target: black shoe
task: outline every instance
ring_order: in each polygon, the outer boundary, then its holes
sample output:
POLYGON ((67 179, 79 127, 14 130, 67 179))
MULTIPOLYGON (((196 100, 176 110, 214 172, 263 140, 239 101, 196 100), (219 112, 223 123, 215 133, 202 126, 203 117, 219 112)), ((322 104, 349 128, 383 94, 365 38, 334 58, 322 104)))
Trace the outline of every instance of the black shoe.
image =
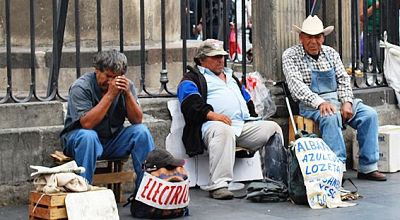
POLYGON ((362 179, 376 181, 385 181, 387 180, 386 175, 383 174, 378 171, 373 171, 369 173, 362 173, 358 172, 357 177, 358 179, 362 179))

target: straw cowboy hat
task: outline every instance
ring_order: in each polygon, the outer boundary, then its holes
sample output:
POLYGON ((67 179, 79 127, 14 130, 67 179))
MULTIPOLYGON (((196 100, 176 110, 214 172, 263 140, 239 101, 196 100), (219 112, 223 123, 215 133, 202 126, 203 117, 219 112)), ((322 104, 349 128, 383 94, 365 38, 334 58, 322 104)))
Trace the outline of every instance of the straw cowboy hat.
POLYGON ((301 28, 295 25, 293 25, 293 30, 297 32, 297 33, 301 33, 302 32, 311 35, 317 35, 323 33, 324 35, 325 36, 329 34, 333 31, 334 27, 333 26, 329 26, 324 29, 322 21, 316 16, 312 16, 310 15, 304 20, 301 28))

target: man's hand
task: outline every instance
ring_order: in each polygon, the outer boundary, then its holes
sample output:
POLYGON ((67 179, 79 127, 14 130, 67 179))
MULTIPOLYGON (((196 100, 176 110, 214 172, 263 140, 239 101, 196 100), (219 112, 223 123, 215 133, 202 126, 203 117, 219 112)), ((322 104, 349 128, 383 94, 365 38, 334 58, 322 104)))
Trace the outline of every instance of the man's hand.
POLYGON ((353 114, 352 109, 352 103, 348 102, 346 102, 342 105, 341 109, 341 113, 343 122, 347 122, 351 117, 352 119, 353 114))
POLYGON ((131 124, 135 124, 142 123, 143 115, 143 114, 135 98, 130 89, 130 86, 128 78, 124 75, 119 75, 121 76, 116 76, 114 80, 113 79, 113 83, 120 93, 125 96, 125 103, 127 110, 127 117, 131 124))
POLYGON ((129 81, 124 74, 120 76, 116 76, 110 83, 108 88, 108 92, 114 99, 119 93, 123 92, 125 94, 130 92, 129 87, 129 81))
POLYGON ((220 114, 210 111, 207 114, 207 119, 211 121, 220 121, 228 125, 231 125, 232 123, 231 119, 227 116, 223 114, 220 114))
POLYGON ((329 102, 326 101, 322 103, 319 106, 319 108, 321 117, 326 117, 324 116, 332 115, 336 113, 336 107, 334 105, 329 102))
POLYGON ((117 84, 120 84, 118 79, 119 76, 116 77, 110 81, 109 82, 107 93, 108 94, 112 97, 113 100, 116 96, 118 96, 121 91, 120 86, 117 84))
POLYGON ((115 78, 115 82, 118 89, 126 93, 129 92, 130 92, 129 87, 129 82, 125 75, 120 75, 122 76, 118 76, 115 78))

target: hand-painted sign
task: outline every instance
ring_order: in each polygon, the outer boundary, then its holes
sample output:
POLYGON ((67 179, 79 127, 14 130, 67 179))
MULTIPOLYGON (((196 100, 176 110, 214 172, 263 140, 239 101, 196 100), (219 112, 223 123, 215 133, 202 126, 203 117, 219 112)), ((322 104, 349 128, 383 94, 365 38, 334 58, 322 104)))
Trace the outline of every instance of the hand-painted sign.
POLYGON ((345 207, 356 205, 355 203, 341 202, 340 190, 343 173, 343 163, 337 158, 335 154, 323 140, 319 138, 300 138, 294 142, 295 151, 304 179, 304 183, 306 187, 308 202, 311 208, 318 209, 328 207, 328 208, 345 207))
POLYGON ((135 199, 150 206, 155 207, 161 209, 173 209, 187 207, 189 203, 189 180, 178 182, 169 182, 154 176, 150 174, 145 172, 137 194, 135 199))

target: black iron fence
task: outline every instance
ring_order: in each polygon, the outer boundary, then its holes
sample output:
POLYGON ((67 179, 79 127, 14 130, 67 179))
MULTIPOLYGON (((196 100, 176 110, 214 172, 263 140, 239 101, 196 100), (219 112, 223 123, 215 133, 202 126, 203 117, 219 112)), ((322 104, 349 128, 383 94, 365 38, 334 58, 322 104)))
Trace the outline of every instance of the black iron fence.
MULTIPOLYGON (((227 59, 231 62, 242 63, 242 72, 246 73, 246 64, 252 62, 251 51, 248 45, 251 43, 251 19, 248 12, 251 10, 251 1, 245 0, 182 0, 182 8, 186 8, 182 21, 182 38, 184 42, 188 39, 193 39, 204 40, 209 38, 218 39, 224 42, 224 47, 227 52, 228 50, 230 55, 227 59)), ((245 80, 245 74, 241 75, 245 80)))
MULTIPOLYGON (((384 60, 384 49, 379 47, 379 41, 387 37, 388 42, 399 45, 399 16, 400 2, 396 0, 351 0, 350 18, 351 21, 350 30, 345 30, 342 18, 344 17, 342 9, 348 1, 344 0, 337 0, 338 32, 338 50, 341 55, 343 51, 342 44, 344 31, 351 31, 351 61, 350 65, 346 66, 348 73, 352 76, 354 88, 367 88, 379 86, 386 86, 387 84, 385 79, 383 66, 384 60)), ((330 7, 333 8, 334 1, 322 0, 306 0, 307 15, 312 14, 318 14, 325 22, 327 19, 327 13, 333 13, 326 8, 330 7)))
MULTIPOLYGON (((38 101, 49 101, 57 99, 66 100, 66 96, 61 93, 59 88, 60 68, 63 54, 64 34, 67 23, 73 23, 75 27, 75 59, 76 79, 81 75, 81 27, 81 15, 80 0, 51 0, 52 14, 52 45, 49 75, 48 76, 47 91, 45 95, 37 90, 37 80, 36 39, 36 32, 35 28, 37 24, 35 20, 38 0, 29 0, 30 54, 30 75, 29 92, 25 97, 13 87, 13 81, 19 80, 12 76, 15 68, 13 56, 17 53, 13 51, 12 42, 11 21, 14 17, 10 14, 11 8, 11 0, 4 0, 5 16, 6 77, 7 81, 5 90, 0 98, 0 103, 38 101), (73 15, 67 16, 68 8, 73 4, 73 15)), ((207 0, 203 1, 197 0, 181 0, 181 19, 182 55, 182 69, 186 72, 187 58, 187 40, 193 39, 192 25, 201 25, 201 37, 197 39, 216 38, 222 40, 227 51, 234 51, 231 61, 242 62, 244 72, 246 72, 246 56, 242 59, 238 56, 240 48, 238 36, 237 14, 243 14, 241 23, 245 24, 245 5, 248 0, 207 0), (229 48, 229 37, 232 31, 236 34, 234 48, 229 48), (233 6, 243 4, 241 13, 233 6)), ((168 86, 167 54, 166 49, 166 33, 165 0, 160 0, 161 54, 160 87, 158 93, 151 93, 146 86, 146 63, 145 10, 145 0, 139 0, 140 21, 140 76, 139 97, 169 97, 175 95, 168 86)), ((102 0, 95 0, 96 4, 95 12, 96 22, 96 41, 97 51, 101 51, 103 47, 102 26, 102 0)), ((119 50, 124 53, 124 0, 118 0, 119 36, 119 50)), ((246 52, 246 38, 242 40, 241 50, 246 52)), ((246 28, 243 28, 242 36, 246 36, 246 28)))
POLYGON ((399 2, 395 0, 375 0, 373 1, 363 0, 353 1, 352 8, 352 73, 353 77, 363 79, 360 81, 355 80, 354 83, 355 87, 386 86, 386 81, 384 75, 384 70, 383 66, 384 60, 384 49, 379 47, 379 42, 387 37, 387 40, 395 44, 399 44, 399 2))
MULTIPOLYGON (((75 61, 76 77, 81 76, 81 53, 80 18, 81 10, 79 6, 80 0, 71 1, 67 0, 52 0, 53 47, 52 48, 51 67, 49 71, 47 93, 43 96, 38 95, 37 86, 36 58, 35 7, 37 0, 29 0, 30 48, 30 78, 29 93, 24 97, 18 96, 13 88, 13 56, 11 41, 12 36, 11 27, 10 0, 4 0, 5 6, 5 12, 6 82, 7 86, 0 100, 0 104, 9 102, 48 101, 57 99, 66 100, 67 98, 60 93, 59 88, 60 62, 63 54, 64 34, 66 24, 73 22, 75 29, 75 61), (74 6, 72 19, 67 20, 67 12, 70 5, 74 6)), ((229 62, 237 62, 242 64, 242 71, 246 74, 246 64, 251 61, 247 56, 249 41, 251 41, 251 20, 247 17, 246 4, 249 8, 248 0, 180 0, 181 19, 182 57, 182 69, 186 72, 187 58, 187 40, 194 39, 218 38, 223 41, 226 50, 230 52, 229 62), (238 56, 240 48, 243 57, 238 56)), ((372 10, 380 12, 368 16, 368 0, 362 0, 365 6, 360 10, 360 0, 351 0, 351 49, 352 59, 349 71, 353 78, 355 87, 385 86, 385 82, 382 65, 383 61, 382 49, 376 47, 376 42, 383 37, 383 32, 387 31, 388 39, 391 43, 399 44, 399 3, 395 0, 382 0, 378 3, 371 4, 372 10), (363 25, 360 26, 360 11, 364 12, 363 25), (363 42, 363 47, 361 48, 360 42, 363 42), (364 33, 361 41, 361 32, 364 33)), ((140 80, 139 93, 141 97, 170 97, 175 95, 168 86, 168 77, 166 39, 166 9, 165 4, 167 0, 160 0, 161 54, 160 87, 158 93, 151 93, 146 86, 146 66, 145 9, 145 0, 139 0, 140 22, 140 80)), ((327 19, 327 9, 332 2, 325 0, 305 0, 306 13, 320 13, 323 20, 327 19)), ((96 44, 98 52, 103 49, 102 30, 102 0, 96 0, 96 44)), ((124 0, 117 0, 118 5, 119 31, 119 50, 123 53, 125 49, 124 30, 124 0)), ((346 1, 337 0, 339 25, 338 30, 339 52, 343 53, 341 45, 343 28, 341 19, 343 15, 341 9, 346 1)))

